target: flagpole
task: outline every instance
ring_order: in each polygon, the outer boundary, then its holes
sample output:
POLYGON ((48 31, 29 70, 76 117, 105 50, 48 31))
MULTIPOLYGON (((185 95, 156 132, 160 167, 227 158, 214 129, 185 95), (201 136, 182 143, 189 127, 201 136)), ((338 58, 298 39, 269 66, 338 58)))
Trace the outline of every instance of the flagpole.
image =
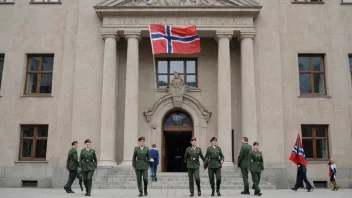
POLYGON ((156 71, 156 67, 154 53, 154 49, 152 41, 152 38, 151 33, 150 26, 149 24, 149 28, 150 40, 152 49, 153 63, 154 77, 155 93, 155 102, 157 102, 158 88, 157 82, 156 71))

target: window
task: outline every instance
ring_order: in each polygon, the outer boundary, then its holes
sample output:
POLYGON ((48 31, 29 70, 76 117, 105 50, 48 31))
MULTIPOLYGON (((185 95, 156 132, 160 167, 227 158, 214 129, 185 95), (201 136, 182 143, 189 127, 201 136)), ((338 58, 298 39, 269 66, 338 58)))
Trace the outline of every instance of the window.
POLYGON ((0 91, 1 89, 2 78, 4 63, 4 55, 2 54, 0 54, 0 91))
POLYGON ((53 68, 54 56, 52 55, 28 55, 27 69, 26 74, 26 81, 24 94, 27 95, 31 95, 50 94, 52 89, 52 82, 53 68))
POLYGON ((0 4, 3 3, 14 3, 14 0, 0 0, 0 4))
POLYGON ((31 0, 31 3, 60 3, 60 0, 31 0))
POLYGON ((324 55, 299 55, 298 58, 299 77, 300 89, 300 94, 302 95, 311 94, 322 95, 326 95, 325 69, 324 60, 324 55))
POLYGON ((48 126, 49 125, 22 125, 21 128, 21 134, 20 147, 19 160, 24 161, 45 161, 46 157, 47 148, 48 126))
POLYGON ((312 160, 328 160, 329 158, 329 151, 328 130, 328 126, 326 125, 302 125, 302 140, 303 148, 305 152, 306 158, 312 160))
MULTIPOLYGON (((349 65, 351 76, 351 82, 352 80, 352 55, 349 55, 349 65)), ((1 65, 0 64, 0 66, 1 66, 1 65)), ((0 77, 0 79, 1 79, 1 78, 0 77)))
POLYGON ((161 88, 166 88, 174 78, 174 72, 178 72, 181 77, 188 86, 190 88, 196 88, 197 86, 197 63, 196 59, 160 59, 156 61, 157 65, 157 77, 158 87, 161 88))
POLYGON ((170 127, 177 126, 193 126, 192 124, 192 120, 185 114, 180 112, 176 112, 171 114, 170 114, 164 122, 164 126, 170 127))
POLYGON ((321 2, 325 2, 322 0, 295 0, 292 2, 301 2, 308 3, 313 2, 311 3, 321 2))
POLYGON ((343 3, 352 3, 352 0, 342 0, 343 3))

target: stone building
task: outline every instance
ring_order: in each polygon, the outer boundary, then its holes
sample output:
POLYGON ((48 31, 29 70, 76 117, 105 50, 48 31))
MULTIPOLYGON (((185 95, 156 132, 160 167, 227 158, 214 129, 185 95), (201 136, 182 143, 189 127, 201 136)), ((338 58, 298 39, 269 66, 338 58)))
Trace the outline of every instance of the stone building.
POLYGON ((66 179, 65 162, 71 141, 78 140, 80 150, 85 139, 91 138, 99 159, 99 169, 130 166, 134 147, 139 136, 145 136, 147 145, 156 144, 161 153, 161 172, 185 172, 182 156, 191 136, 195 136, 200 147, 205 151, 211 137, 216 136, 225 155, 226 166, 235 168, 242 135, 248 137, 250 142, 259 141, 266 167, 264 174, 277 188, 286 188, 295 181, 296 167, 288 159, 298 132, 302 134, 303 144, 308 161, 309 178, 317 185, 328 182, 327 160, 332 157, 337 163, 339 186, 352 188, 351 128, 352 22, 352 7, 349 0, 144 0, 0 0, 0 7, 0 163, 0 187, 20 187, 28 181, 37 181, 38 187, 60 187, 59 183, 66 179), (201 53, 193 55, 156 55, 154 64, 148 29, 148 24, 196 25, 201 43, 201 53))

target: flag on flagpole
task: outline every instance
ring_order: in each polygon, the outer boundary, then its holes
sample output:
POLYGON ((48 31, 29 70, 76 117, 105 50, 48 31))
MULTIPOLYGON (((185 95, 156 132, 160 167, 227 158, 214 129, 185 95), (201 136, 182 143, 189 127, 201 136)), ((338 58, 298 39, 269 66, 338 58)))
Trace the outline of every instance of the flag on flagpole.
POLYGON ((303 147, 301 139, 299 132, 298 134, 292 150, 289 160, 290 160, 297 165, 299 164, 297 163, 303 164, 301 165, 307 166, 307 162, 303 147))
POLYGON ((180 27, 168 25, 158 24, 152 24, 149 26, 150 36, 153 51, 153 55, 158 54, 194 54, 200 52, 200 39, 196 31, 196 26, 190 26, 180 27))

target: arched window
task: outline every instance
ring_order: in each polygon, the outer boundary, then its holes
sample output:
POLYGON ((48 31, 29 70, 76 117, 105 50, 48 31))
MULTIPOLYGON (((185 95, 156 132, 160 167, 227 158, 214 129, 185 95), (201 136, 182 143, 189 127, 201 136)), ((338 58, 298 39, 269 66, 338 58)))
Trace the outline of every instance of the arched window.
POLYGON ((175 112, 170 114, 166 117, 166 118, 164 122, 164 126, 169 127, 179 126, 184 127, 189 127, 193 126, 192 121, 190 118, 190 117, 183 113, 179 112, 175 112))

